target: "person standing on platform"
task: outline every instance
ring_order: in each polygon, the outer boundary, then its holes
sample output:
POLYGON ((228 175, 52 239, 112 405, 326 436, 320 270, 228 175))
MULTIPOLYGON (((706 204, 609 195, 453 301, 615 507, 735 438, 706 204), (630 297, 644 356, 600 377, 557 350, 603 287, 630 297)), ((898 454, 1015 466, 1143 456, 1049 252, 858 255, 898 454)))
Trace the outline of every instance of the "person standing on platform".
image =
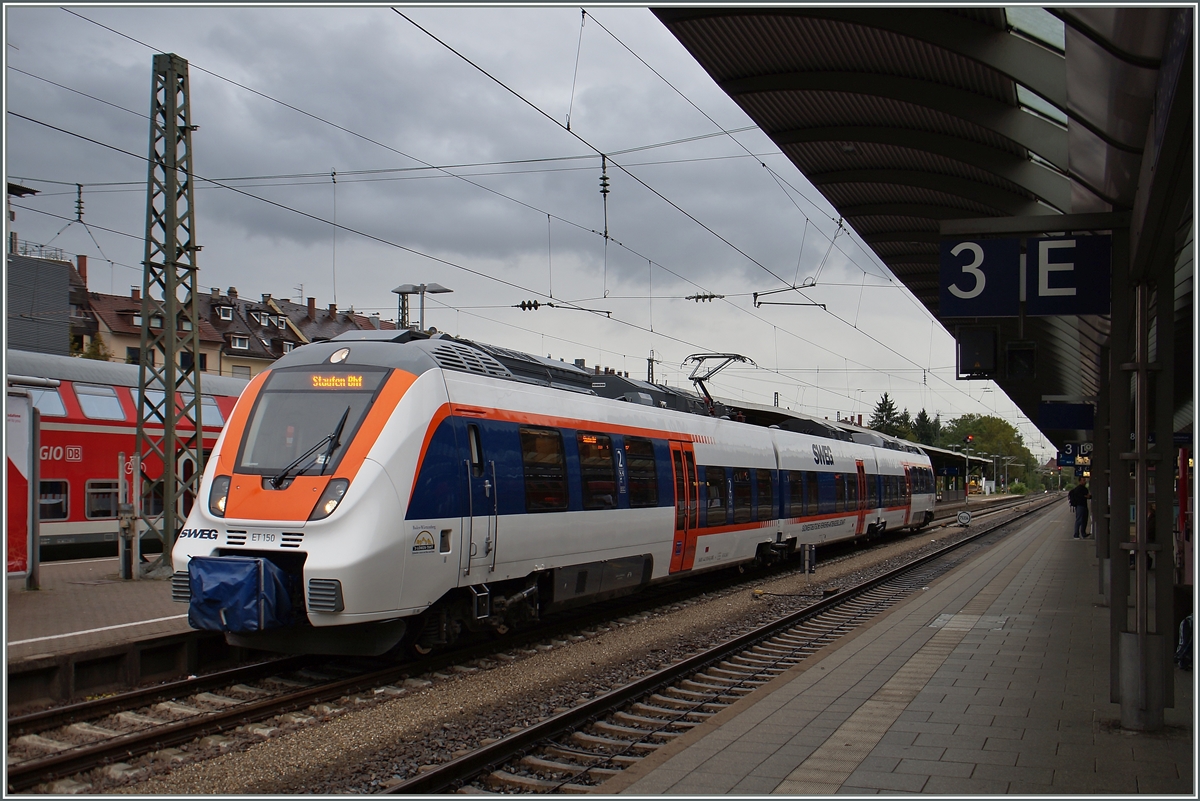
POLYGON ((1074 508, 1075 520, 1073 538, 1084 538, 1088 536, 1087 527, 1089 514, 1088 507, 1088 501, 1092 498, 1086 484, 1086 478, 1081 476, 1078 485, 1068 493, 1068 499, 1070 506, 1074 508))

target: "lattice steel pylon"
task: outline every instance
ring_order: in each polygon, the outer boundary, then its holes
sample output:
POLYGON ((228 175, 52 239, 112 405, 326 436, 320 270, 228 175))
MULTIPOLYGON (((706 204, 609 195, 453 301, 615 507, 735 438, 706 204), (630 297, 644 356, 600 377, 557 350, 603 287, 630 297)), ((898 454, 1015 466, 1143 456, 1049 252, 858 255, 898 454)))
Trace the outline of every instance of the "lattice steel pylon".
POLYGON ((187 61, 173 54, 156 54, 153 60, 153 68, 142 311, 136 452, 141 455, 140 537, 157 535, 163 542, 163 557, 148 566, 147 574, 169 574, 170 554, 176 535, 197 496, 203 468, 199 318, 197 309, 195 219, 191 132, 187 61), (176 393, 181 397, 178 408, 173 401, 176 393))

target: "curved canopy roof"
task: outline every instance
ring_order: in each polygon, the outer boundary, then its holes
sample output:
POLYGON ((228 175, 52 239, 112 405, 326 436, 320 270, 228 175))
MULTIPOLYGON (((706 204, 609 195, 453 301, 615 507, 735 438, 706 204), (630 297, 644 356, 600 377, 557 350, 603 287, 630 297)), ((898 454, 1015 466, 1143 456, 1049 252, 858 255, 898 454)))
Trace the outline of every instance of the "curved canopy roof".
MULTIPOLYGON (((1005 221, 1046 219, 1039 227, 1052 233, 1051 217, 1130 211, 1134 268, 1155 258, 1176 261, 1177 353, 1186 347, 1187 377, 1177 375, 1177 408, 1191 399, 1191 182, 1168 186, 1163 169, 1191 178, 1191 106, 1191 9, 1135 8, 745 8, 728 8, 665 8, 653 12, 730 96, 808 178, 896 276, 952 333, 957 323, 981 322, 998 326, 1002 360, 1007 342, 1036 342, 1036 377, 1007 378, 1002 370, 996 381, 1035 423, 1043 397, 1091 399, 1100 391, 1099 355, 1109 333, 1108 316, 1032 317, 1017 319, 950 320, 939 313, 939 243, 946 234, 983 232, 993 220, 996 234, 1005 232, 1005 221), (1169 61, 1185 31, 1186 68, 1169 61), (1147 175, 1142 162, 1150 147, 1157 169, 1147 175), (1169 98, 1161 89, 1164 77, 1176 81, 1169 98), (1146 213, 1156 196, 1158 215, 1146 213)), ((1077 432, 1043 430, 1055 442, 1078 438, 1077 432)))

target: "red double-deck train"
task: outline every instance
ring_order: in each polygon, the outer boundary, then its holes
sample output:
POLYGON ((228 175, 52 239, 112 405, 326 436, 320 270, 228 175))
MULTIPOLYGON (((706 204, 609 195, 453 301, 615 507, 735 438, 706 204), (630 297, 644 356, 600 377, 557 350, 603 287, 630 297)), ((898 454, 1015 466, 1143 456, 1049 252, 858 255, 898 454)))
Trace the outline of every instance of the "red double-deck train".
MULTIPOLYGON (((37 353, 11 350, 6 353, 9 386, 28 391, 40 414, 38 510, 41 546, 74 546, 116 542, 118 534, 117 512, 118 470, 131 474, 137 427, 138 366, 37 353), (125 465, 118 465, 120 453, 125 453, 125 465)), ((210 452, 247 381, 239 379, 205 375, 201 378, 203 438, 203 449, 210 452)), ((165 398, 162 390, 148 390, 148 403, 159 404, 165 398)))

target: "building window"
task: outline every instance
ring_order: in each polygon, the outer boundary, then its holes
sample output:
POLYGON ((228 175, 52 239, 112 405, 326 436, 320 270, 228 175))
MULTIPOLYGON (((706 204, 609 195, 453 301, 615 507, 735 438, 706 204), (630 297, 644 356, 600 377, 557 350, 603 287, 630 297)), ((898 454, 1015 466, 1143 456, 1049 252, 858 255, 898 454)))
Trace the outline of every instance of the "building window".
POLYGON ((657 471, 652 442, 645 439, 627 437, 625 441, 626 461, 628 473, 630 507, 635 508, 653 507, 658 505, 658 492, 657 471))
POLYGON ((118 482, 114 480, 88 480, 86 484, 86 504, 85 509, 86 517, 90 519, 108 519, 117 517, 118 495, 118 482))
POLYGON ((288 342, 282 342, 282 352, 287 355, 293 351, 295 346, 294 343, 288 342))
POLYGON ((223 306, 218 307, 218 315, 221 320, 231 321, 233 318, 233 307, 223 306))
POLYGON ((241 378, 247 380, 251 378, 251 368, 248 366, 238 366, 236 365, 231 367, 231 375, 236 378, 241 378))
POLYGON ((194 328, 191 320, 181 318, 179 321, 179 330, 186 331, 190 331, 194 328))
POLYGON ((523 459, 526 505, 527 512, 565 511, 568 507, 568 499, 563 444, 560 432, 553 429, 522 428, 519 431, 523 459))
MULTIPOLYGON (((140 364, 141 349, 136 347, 126 347, 125 363, 129 364, 140 364)), ((153 366, 155 363, 155 350, 150 350, 149 362, 148 366, 153 366)))
POLYGON ((231 337, 231 347, 235 349, 248 349, 249 345, 249 338, 245 336, 235 336, 237 335, 231 337))
POLYGON ((163 328, 163 317, 160 315, 156 315, 151 318, 150 324, 151 328, 163 328))
POLYGON ((82 384, 74 384, 75 392, 85 416, 91 419, 124 420, 125 415, 114 388, 109 386, 105 386, 82 384))
MULTIPOLYGON (((187 350, 180 352, 180 359, 179 364, 182 369, 190 369, 193 365, 193 356, 191 352, 187 350)), ((199 361, 199 370, 203 372, 207 371, 207 354, 202 352, 199 361)))
POLYGON ((44 521, 66 520, 68 516, 68 483, 64 481, 40 481, 39 486, 39 503, 38 508, 39 520, 44 521))

